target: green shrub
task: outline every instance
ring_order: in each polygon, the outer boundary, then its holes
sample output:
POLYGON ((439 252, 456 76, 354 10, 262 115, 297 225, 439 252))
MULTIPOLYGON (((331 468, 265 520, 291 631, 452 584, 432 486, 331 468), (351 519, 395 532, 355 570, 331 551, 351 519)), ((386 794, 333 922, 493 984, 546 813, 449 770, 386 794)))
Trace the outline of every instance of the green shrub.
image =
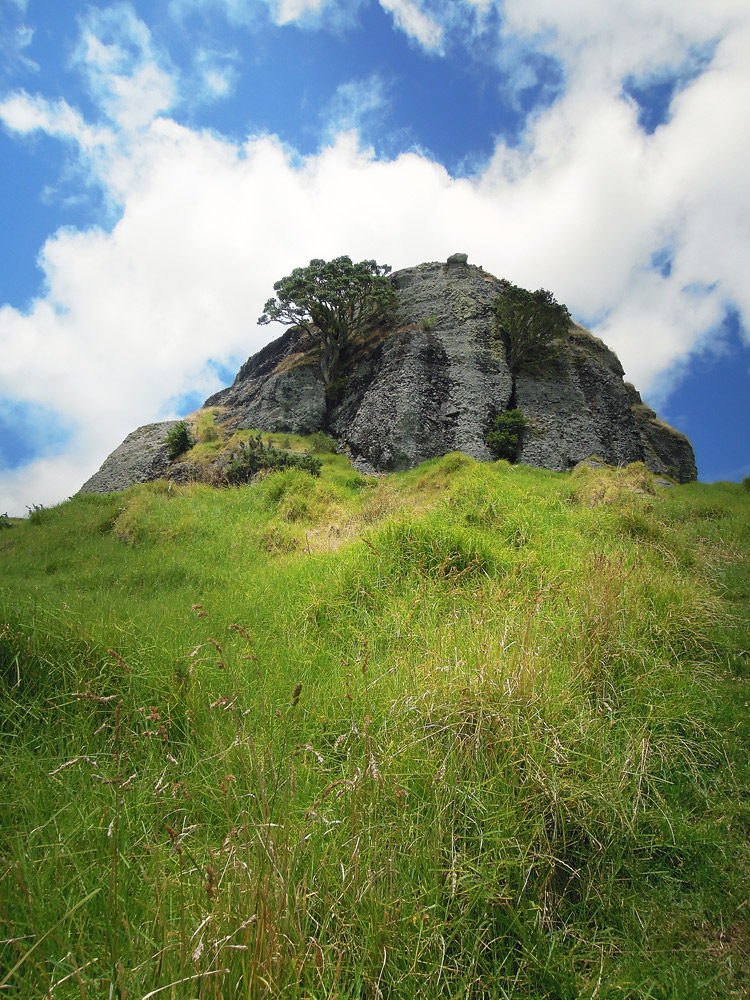
POLYGON ((309 436, 306 445, 306 449, 309 454, 319 453, 320 454, 332 454, 336 452, 337 444, 335 440, 322 431, 317 431, 309 436))
POLYGON ((193 439, 186 421, 180 421, 167 433, 166 442, 170 459, 173 461, 190 449, 193 444, 193 439))
POLYGON ((243 442, 232 453, 226 469, 226 478, 232 484, 239 484, 247 482, 257 473, 263 470, 276 470, 288 468, 297 468, 314 476, 319 476, 322 465, 321 461, 307 454, 290 453, 277 448, 269 443, 264 444, 260 432, 258 435, 243 442))
POLYGON ((505 344, 508 367, 514 375, 522 370, 537 371, 555 361, 567 336, 570 323, 570 315, 567 307, 557 302, 549 291, 540 288, 533 293, 507 282, 503 291, 493 302, 498 331, 505 344))
POLYGON ((745 492, 750 492, 750 476, 748 476, 743 478, 741 485, 745 492))
POLYGON ((420 324, 421 329, 428 332, 434 331, 437 326, 437 318, 434 314, 423 317, 420 324))
POLYGON ((518 455, 522 434, 527 425, 527 421, 521 409, 510 409, 496 416, 492 428, 488 433, 486 438, 488 447, 495 458, 515 462, 518 455))

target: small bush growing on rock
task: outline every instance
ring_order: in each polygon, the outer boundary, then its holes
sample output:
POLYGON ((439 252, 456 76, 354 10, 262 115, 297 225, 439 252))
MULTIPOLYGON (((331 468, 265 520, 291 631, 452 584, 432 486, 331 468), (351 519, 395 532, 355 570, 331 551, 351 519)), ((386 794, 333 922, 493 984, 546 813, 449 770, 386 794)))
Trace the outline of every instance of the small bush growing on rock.
POLYGON ((193 444, 192 436, 189 428, 185 421, 180 421, 167 433, 166 442, 170 459, 174 460, 191 448, 193 444))
POLYGON ((527 421, 521 409, 511 409, 499 414, 494 420, 492 429, 488 433, 486 438, 488 447, 495 458, 513 462, 517 460, 522 434, 527 425, 527 421))
POLYGON ((314 476, 319 476, 322 465, 321 461, 308 454, 297 454, 284 451, 270 444, 264 444, 260 433, 255 437, 242 443, 233 451, 226 469, 226 478, 230 484, 246 483, 257 473, 263 470, 273 471, 288 468, 298 468, 314 476))

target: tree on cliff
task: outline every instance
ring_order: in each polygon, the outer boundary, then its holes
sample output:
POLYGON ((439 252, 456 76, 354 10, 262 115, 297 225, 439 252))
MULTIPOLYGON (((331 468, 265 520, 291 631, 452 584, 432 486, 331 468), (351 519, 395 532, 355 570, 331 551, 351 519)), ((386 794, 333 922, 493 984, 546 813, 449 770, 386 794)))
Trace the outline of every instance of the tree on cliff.
POLYGON ((396 291, 387 276, 391 267, 368 260, 354 264, 347 255, 328 262, 320 259, 311 260, 309 266, 294 269, 292 273, 273 284, 276 295, 267 301, 258 322, 263 325, 277 320, 298 326, 319 337, 322 345, 321 367, 326 383, 330 383, 345 343, 370 323, 385 317, 396 303, 396 291))
POLYGON ((523 369, 536 369, 553 360, 558 354, 567 334, 570 323, 570 314, 566 306, 557 303, 549 291, 541 288, 532 292, 509 283, 495 301, 494 306, 500 333, 505 342, 508 366, 513 374, 523 369))

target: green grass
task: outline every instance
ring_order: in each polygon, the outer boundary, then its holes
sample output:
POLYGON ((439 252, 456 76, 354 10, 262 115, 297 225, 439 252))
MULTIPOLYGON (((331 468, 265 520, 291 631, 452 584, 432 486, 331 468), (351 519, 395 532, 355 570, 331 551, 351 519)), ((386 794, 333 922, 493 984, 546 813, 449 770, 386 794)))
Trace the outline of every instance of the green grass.
POLYGON ((314 450, 324 462, 320 480, 290 469, 233 490, 154 483, 107 496, 83 495, 0 531, 0 768, 0 995, 10 997, 341 998, 742 998, 750 989, 748 700, 750 494, 733 483, 657 490, 642 466, 565 475, 450 455, 398 476, 363 478, 321 440, 289 439, 280 446, 314 450))

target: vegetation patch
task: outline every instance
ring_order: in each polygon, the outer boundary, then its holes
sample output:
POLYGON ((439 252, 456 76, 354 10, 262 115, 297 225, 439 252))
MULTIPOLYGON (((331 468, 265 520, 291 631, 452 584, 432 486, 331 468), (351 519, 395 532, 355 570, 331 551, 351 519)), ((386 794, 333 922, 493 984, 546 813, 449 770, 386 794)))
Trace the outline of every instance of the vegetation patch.
POLYGON ((574 494, 579 501, 593 507, 603 504, 615 504, 625 499, 631 499, 635 496, 653 498, 662 495, 655 482, 655 477, 642 462, 635 462, 623 467, 604 466, 596 467, 583 463, 573 470, 574 494))
POLYGON ((400 579, 417 574, 455 581, 461 578, 500 571, 493 548, 487 545, 485 539, 468 529, 458 525, 447 526, 440 523, 441 517, 428 513, 417 519, 392 520, 366 540, 370 550, 381 557, 381 565, 387 572, 400 579))
POLYGON ((489 450, 495 459, 502 459, 512 463, 517 460, 524 430, 529 425, 521 409, 514 408, 504 411, 495 417, 491 429, 487 434, 486 440, 489 450))
POLYGON ((218 442, 224 439, 225 433, 223 429, 217 424, 216 419, 227 409, 224 407, 215 407, 199 410, 194 416, 194 424, 195 434, 199 442, 207 444, 218 442))
POLYGON ((550 292, 544 289, 531 292, 521 287, 506 282, 502 292, 496 299, 494 305, 498 333, 505 345, 508 366, 514 376, 523 370, 534 372, 547 367, 559 357, 561 349, 568 337, 571 321, 568 309, 563 305, 558 303, 550 292))
POLYGON ((169 456, 173 461, 189 450, 193 444, 193 438, 187 423, 183 419, 168 431, 166 438, 166 442, 169 456))
POLYGON ((118 494, 78 496, 17 525, 0 546, 0 873, 0 988, 11 999, 171 996, 177 998, 503 998, 737 998, 748 994, 749 764, 750 508, 742 485, 651 487, 642 469, 588 469, 570 475, 449 455, 397 476, 362 477, 323 443, 276 434, 265 441, 320 460, 319 477, 286 466, 222 492, 201 484, 153 483, 118 494))
POLYGON ((308 454, 295 454, 276 448, 273 444, 263 442, 262 436, 259 432, 256 437, 252 437, 243 442, 230 453, 225 473, 227 481, 233 485, 249 482, 258 472, 288 468, 300 469, 313 476, 320 475, 321 461, 308 454))

